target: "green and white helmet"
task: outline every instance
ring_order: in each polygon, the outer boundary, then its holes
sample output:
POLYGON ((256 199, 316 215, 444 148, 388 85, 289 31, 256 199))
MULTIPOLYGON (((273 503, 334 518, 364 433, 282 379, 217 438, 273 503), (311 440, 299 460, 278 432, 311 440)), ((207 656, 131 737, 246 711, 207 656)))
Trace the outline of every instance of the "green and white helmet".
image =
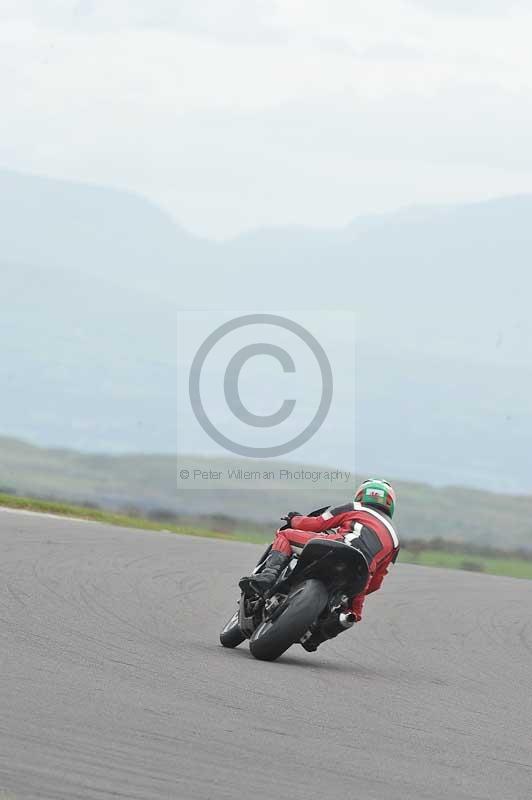
POLYGON ((385 513, 391 518, 393 516, 395 508, 396 496, 394 489, 388 481, 381 479, 367 479, 357 489, 355 495, 355 502, 359 502, 365 505, 372 506, 385 513))

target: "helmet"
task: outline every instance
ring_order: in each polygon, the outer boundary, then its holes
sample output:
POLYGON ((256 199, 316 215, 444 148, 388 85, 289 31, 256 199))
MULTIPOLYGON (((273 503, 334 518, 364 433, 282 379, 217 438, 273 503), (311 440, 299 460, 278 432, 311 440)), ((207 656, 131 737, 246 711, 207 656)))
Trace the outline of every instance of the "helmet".
POLYGON ((369 506, 373 506, 378 510, 384 513, 391 518, 393 516, 395 508, 396 496, 394 489, 388 481, 381 479, 367 479, 357 489, 355 495, 355 501, 369 506))

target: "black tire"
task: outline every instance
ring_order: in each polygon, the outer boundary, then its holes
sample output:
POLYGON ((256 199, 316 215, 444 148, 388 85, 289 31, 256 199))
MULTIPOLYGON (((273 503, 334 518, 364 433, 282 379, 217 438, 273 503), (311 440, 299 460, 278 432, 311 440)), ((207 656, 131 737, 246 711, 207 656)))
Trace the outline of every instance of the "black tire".
POLYGON ((237 610, 224 627, 220 634, 220 641, 223 646, 229 648, 234 648, 241 644, 246 638, 242 632, 238 623, 239 612, 237 610))
POLYGON ((296 587, 290 592, 286 606, 280 615, 273 620, 261 623, 250 638, 250 650, 253 656, 259 660, 272 661, 278 658, 293 644, 299 641, 324 608, 328 599, 328 593, 323 583, 315 579, 308 579, 296 587))

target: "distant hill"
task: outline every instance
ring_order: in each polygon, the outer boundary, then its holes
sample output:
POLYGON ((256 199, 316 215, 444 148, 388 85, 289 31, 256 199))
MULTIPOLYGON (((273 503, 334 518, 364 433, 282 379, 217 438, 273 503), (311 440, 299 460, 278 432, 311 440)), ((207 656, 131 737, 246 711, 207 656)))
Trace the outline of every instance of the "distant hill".
POLYGON ((176 364, 175 341, 175 311, 169 304, 165 310, 164 303, 128 286, 118 288, 101 276, 75 275, 65 268, 42 268, 12 263, 0 263, 2 289, 4 300, 0 317, 0 335, 4 346, 0 366, 0 430, 46 443, 74 446, 88 450, 169 450, 175 444, 175 379, 176 364))
POLYGON ((187 263, 212 249, 212 245, 189 234, 179 227, 172 218, 144 197, 126 191, 0 170, 0 260, 9 263, 33 265, 42 273, 51 268, 64 268, 73 276, 84 274, 92 278, 103 277, 110 284, 119 287, 139 288, 165 294, 169 282, 176 286, 187 263))
MULTIPOLYGON (((503 365, 532 363, 532 322, 530 310, 532 239, 532 194, 464 205, 414 208, 395 213, 360 217, 348 227, 332 231, 314 231, 303 228, 267 229, 249 233, 223 245, 223 261, 231 275, 239 275, 239 292, 251 298, 253 287, 266 302, 277 302, 280 295, 297 298, 300 307, 355 308, 359 316, 359 338, 378 348, 409 350, 416 354, 434 354, 503 365)), ((225 299, 227 294, 216 280, 214 288, 225 299)))
MULTIPOLYGON (((308 483, 301 487, 295 483, 265 482, 259 490, 233 491, 229 480, 206 483, 203 490, 177 491, 177 466, 175 456, 137 454, 118 456, 78 453, 74 451, 38 448, 17 440, 0 437, 0 491, 64 500, 95 503, 106 508, 121 510, 135 508, 145 512, 166 511, 188 518, 222 514, 241 521, 244 528, 246 520, 274 529, 278 525, 281 514, 289 510, 309 511, 319 505, 346 502, 354 482, 333 490, 323 480, 310 488, 308 483)), ((504 496, 461 488, 437 488, 422 484, 397 481, 399 501, 396 519, 400 533, 407 539, 440 537, 502 548, 524 548, 532 550, 532 497, 504 496)), ((242 463, 237 460, 190 457, 186 462, 201 469, 214 468, 226 472, 228 468, 236 468, 242 463)))
POLYGON ((185 307, 288 306, 296 299, 300 308, 355 308, 360 318, 359 337, 378 346, 505 365, 532 363, 532 322, 530 311, 532 236, 532 194, 464 205, 414 208, 387 214, 362 216, 345 228, 319 231, 300 227, 256 230, 223 243, 208 242, 186 233, 172 218, 145 198, 126 191, 62 181, 0 170, 0 262, 32 265, 38 273, 53 267, 65 268, 73 275, 99 276, 118 287, 137 288, 185 307))
MULTIPOLYGON (((187 380, 176 362, 176 309, 211 307, 233 309, 327 308, 331 327, 338 325, 336 308, 354 308, 359 316, 357 356, 346 361, 356 372, 357 392, 335 419, 328 453, 313 450, 307 460, 341 463, 344 431, 356 426, 356 456, 358 468, 441 485, 454 483, 516 493, 532 491, 529 453, 532 446, 532 317, 529 304, 532 293, 532 196, 451 207, 413 209, 392 214, 361 217, 345 229, 322 231, 293 228, 258 231, 218 244, 191 237, 151 202, 128 192, 0 171, 0 286, 2 292, 0 382, 0 429, 4 434, 50 445, 100 452, 174 452, 178 426, 194 431, 193 419, 177 415, 176 380, 187 380)), ((202 452, 203 440, 191 438, 190 451, 202 452)))

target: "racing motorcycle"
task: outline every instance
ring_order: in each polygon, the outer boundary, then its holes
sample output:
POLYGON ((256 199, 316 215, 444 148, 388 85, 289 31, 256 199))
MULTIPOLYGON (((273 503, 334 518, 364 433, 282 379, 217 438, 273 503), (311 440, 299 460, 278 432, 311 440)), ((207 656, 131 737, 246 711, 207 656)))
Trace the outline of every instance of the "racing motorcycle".
MULTIPOLYGON (((347 533, 343 541, 323 538, 310 539, 298 554, 294 549, 292 558, 273 586, 264 596, 242 592, 236 611, 221 631, 220 642, 224 647, 235 648, 248 638, 252 656, 260 660, 274 661, 294 644, 299 643, 309 651, 314 650, 313 641, 322 642, 337 635, 341 630, 350 627, 354 620, 349 611, 350 600, 365 588, 369 575, 368 564, 362 552, 356 548, 356 535, 347 533)), ((270 544, 259 560, 252 574, 260 572, 271 549, 270 544)), ((326 508, 313 511, 309 516, 319 516, 326 508)))

